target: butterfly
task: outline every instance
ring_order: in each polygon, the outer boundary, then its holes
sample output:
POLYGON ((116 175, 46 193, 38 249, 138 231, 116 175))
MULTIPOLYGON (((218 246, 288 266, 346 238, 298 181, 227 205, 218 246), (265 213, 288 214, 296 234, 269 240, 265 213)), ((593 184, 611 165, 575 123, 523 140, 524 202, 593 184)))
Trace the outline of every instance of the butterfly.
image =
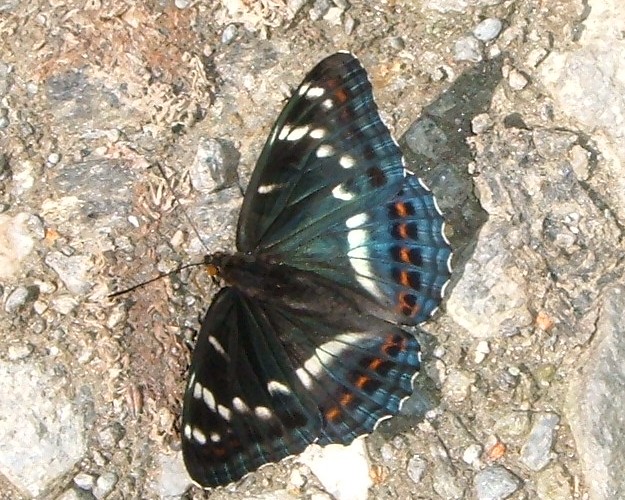
POLYGON ((228 285, 217 293, 203 321, 193 354, 184 398, 181 428, 183 459, 191 478, 202 487, 215 487, 234 482, 263 465, 300 453, 310 444, 348 444, 400 410, 401 404, 413 392, 413 381, 420 366, 420 346, 415 337, 400 325, 414 326, 429 318, 441 302, 450 274, 451 247, 444 234, 444 221, 432 194, 419 179, 405 169, 399 147, 380 118, 365 69, 353 55, 341 51, 322 60, 307 75, 280 114, 261 153, 244 197, 237 228, 235 253, 214 253, 203 258, 209 271, 228 285))

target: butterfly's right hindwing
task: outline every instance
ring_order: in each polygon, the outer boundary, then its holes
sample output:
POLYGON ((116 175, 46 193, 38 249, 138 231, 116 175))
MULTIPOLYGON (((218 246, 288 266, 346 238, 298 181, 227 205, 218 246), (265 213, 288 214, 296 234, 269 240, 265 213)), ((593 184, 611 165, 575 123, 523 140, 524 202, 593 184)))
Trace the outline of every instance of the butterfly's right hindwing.
POLYGON ((232 288, 225 288, 217 295, 205 317, 194 351, 184 400, 182 426, 182 442, 183 456, 188 472, 197 483, 203 486, 219 486, 236 480, 266 463, 278 461, 287 456, 299 453, 320 435, 321 422, 318 407, 307 396, 305 391, 295 391, 299 383, 294 373, 293 368, 278 340, 278 334, 251 302, 232 288))

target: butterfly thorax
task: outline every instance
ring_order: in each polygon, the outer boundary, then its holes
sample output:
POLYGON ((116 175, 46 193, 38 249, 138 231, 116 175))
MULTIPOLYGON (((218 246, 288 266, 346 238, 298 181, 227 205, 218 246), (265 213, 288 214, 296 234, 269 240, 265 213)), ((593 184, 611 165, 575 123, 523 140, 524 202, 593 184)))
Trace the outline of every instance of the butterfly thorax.
POLYGON ((349 307, 353 310, 367 310, 374 306, 363 296, 354 294, 344 290, 316 274, 295 268, 282 262, 274 256, 260 255, 239 252, 230 254, 220 252, 205 256, 204 264, 214 267, 214 273, 228 284, 248 297, 267 303, 277 303, 284 307, 309 314, 322 314, 327 317, 336 311, 337 315, 344 316, 345 307, 349 307))

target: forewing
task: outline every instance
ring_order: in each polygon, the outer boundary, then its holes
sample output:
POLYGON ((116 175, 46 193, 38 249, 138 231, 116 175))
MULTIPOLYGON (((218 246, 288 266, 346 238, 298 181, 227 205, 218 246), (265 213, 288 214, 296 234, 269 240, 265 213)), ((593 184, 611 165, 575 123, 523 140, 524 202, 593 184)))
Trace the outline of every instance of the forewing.
POLYGON ((300 243, 321 234, 336 221, 345 220, 349 215, 374 206, 381 200, 387 199, 398 190, 404 175, 401 154, 385 125, 381 121, 366 72, 355 57, 346 53, 337 53, 321 61, 307 76, 284 108, 272 130, 259 159, 247 189, 240 215, 237 234, 237 246, 240 251, 252 251, 266 253, 296 249, 300 243))
POLYGON ((372 296, 388 313, 384 318, 403 324, 417 324, 425 320, 436 310, 442 299, 451 272, 450 265, 451 248, 444 234, 444 221, 431 192, 413 175, 407 175, 402 186, 395 195, 373 207, 369 207, 331 225, 318 237, 301 242, 297 250, 276 255, 276 259, 298 268, 317 273, 351 290, 372 296))

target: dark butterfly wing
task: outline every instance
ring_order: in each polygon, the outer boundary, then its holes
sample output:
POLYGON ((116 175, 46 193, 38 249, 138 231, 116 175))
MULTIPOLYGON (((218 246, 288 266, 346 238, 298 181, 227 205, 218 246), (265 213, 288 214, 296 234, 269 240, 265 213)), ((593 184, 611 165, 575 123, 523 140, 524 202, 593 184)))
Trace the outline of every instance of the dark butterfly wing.
POLYGON ((413 175, 408 174, 399 192, 392 198, 356 214, 327 228, 323 235, 301 243, 297 249, 289 249, 276 255, 277 259, 295 267, 315 272, 352 290, 364 290, 386 309, 385 319, 402 324, 417 324, 425 320, 436 310, 442 299, 450 274, 450 263, 451 249, 444 233, 444 221, 430 191, 413 175))
POLYGON ((275 247, 292 248, 321 234, 336 221, 343 220, 367 207, 371 207, 395 194, 400 188, 404 174, 401 154, 385 125, 381 121, 366 72, 355 57, 346 53, 337 53, 321 61, 307 76, 284 108, 272 130, 259 159, 247 189, 240 215, 237 234, 237 246, 240 251, 271 253, 275 247))
MULTIPOLYGON (((398 412, 402 401, 412 393, 412 381, 419 367, 419 344, 409 333, 374 317, 348 315, 338 324, 328 324, 324 318, 301 311, 296 312, 246 298, 230 288, 221 291, 207 313, 195 349, 184 401, 182 432, 182 447, 185 464, 192 478, 202 486, 218 486, 234 481, 264 464, 301 452, 309 444, 348 443, 362 434, 371 432, 379 421, 398 412)), ((320 300, 333 300, 333 290, 329 288, 320 300)))
POLYGON ((263 465, 300 452, 318 437, 321 429, 321 417, 317 406, 303 388, 272 327, 248 299, 231 287, 220 291, 206 314, 194 351, 184 400, 182 422, 182 450, 187 471, 196 482, 205 487, 228 484, 263 465))
POLYGON ((353 290, 373 297, 389 311, 385 319, 405 324, 417 324, 428 318, 441 302, 445 285, 449 279, 451 249, 444 235, 444 222, 431 192, 416 177, 404 171, 402 153, 380 118, 366 73, 356 58, 347 53, 338 53, 323 60, 308 74, 279 117, 264 148, 247 190, 239 220, 237 242, 239 250, 272 256, 274 261, 315 272, 353 290))
MULTIPOLYGON (((418 341, 408 332, 372 316, 352 316, 348 310, 342 321, 329 323, 326 318, 304 312, 264 306, 264 313, 279 335, 280 341, 292 362, 297 376, 319 408, 323 424, 317 443, 323 445, 333 443, 348 444, 357 437, 371 432, 381 420, 398 413, 402 402, 413 393, 413 381, 420 367, 420 349, 418 341)), ((332 300, 332 292, 329 288, 327 294, 317 300, 332 300)))

